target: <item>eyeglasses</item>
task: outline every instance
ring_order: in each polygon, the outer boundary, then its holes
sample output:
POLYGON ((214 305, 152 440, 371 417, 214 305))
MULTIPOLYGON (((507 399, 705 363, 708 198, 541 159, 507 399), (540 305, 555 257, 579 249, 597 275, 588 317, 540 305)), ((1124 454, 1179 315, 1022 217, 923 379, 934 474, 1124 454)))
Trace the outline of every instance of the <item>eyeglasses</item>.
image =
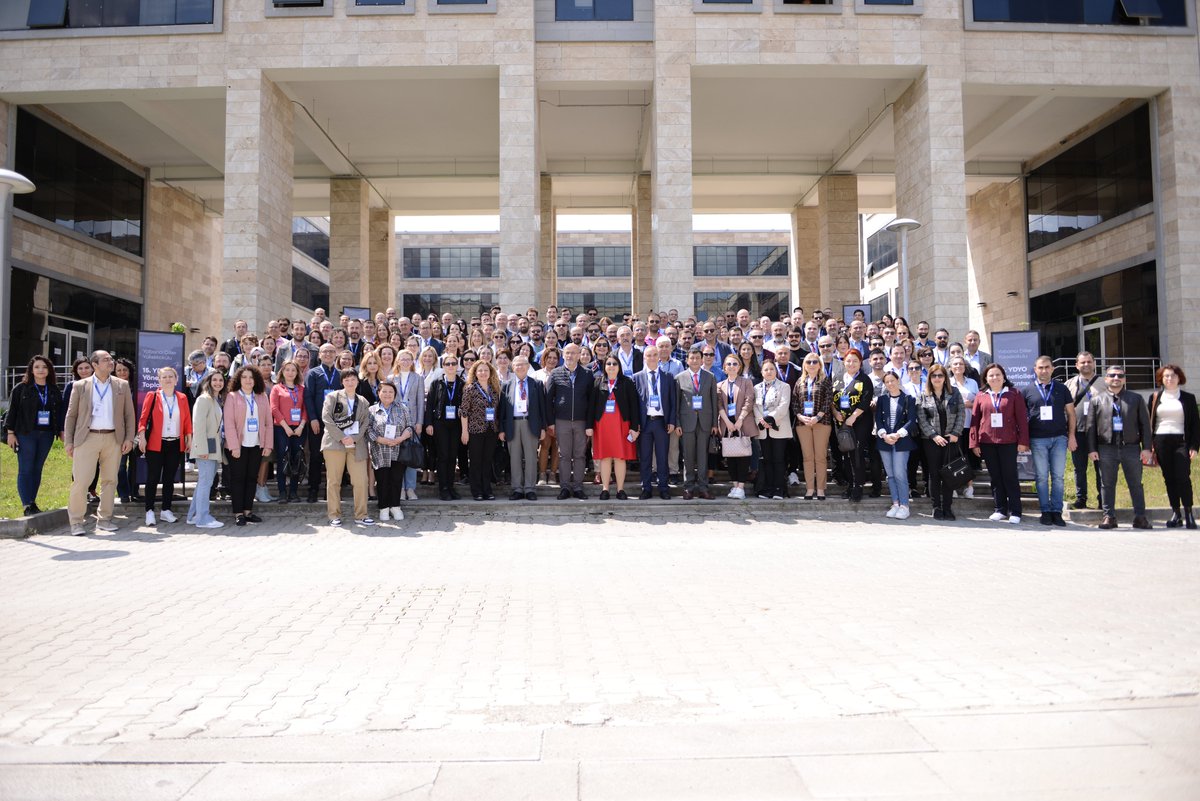
POLYGON ((831 344, 821 344, 817 346, 820 349, 831 349, 835 346, 831 344))
POLYGON ((455 360, 447 360, 442 362, 443 366, 457 366, 458 362, 455 360))
POLYGON ((909 366, 907 370, 914 372, 919 371, 922 369, 918 366, 909 366))
POLYGON ((749 339, 762 339, 764 338, 762 334, 751 334, 749 339))
POLYGON ((1126 378, 1124 373, 1108 373, 1107 378, 1122 379, 1126 378))
POLYGON ((939 373, 940 374, 935 374, 930 376, 930 380, 942 380, 946 377, 945 376, 939 373))
POLYGON ((818 365, 820 364, 819 360, 806 360, 802 363, 805 365, 818 365))
POLYGON ((715 353, 711 352, 703 352, 702 355, 706 358, 715 358, 715 353))

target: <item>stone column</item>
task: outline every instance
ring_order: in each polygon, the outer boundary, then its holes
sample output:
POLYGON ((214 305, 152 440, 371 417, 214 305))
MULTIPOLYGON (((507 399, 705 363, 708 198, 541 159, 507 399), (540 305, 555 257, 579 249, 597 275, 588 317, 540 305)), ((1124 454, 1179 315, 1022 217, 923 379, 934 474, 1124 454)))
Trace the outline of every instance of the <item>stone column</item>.
POLYGON ((369 289, 368 297, 369 305, 373 313, 397 306, 397 266, 395 262, 395 228, 391 208, 373 208, 369 210, 368 237, 369 289))
POLYGON ((499 157, 500 241, 500 284, 499 303, 505 311, 523 311, 538 297, 541 206, 540 200, 541 180, 538 158, 537 127, 537 95, 532 45, 528 51, 512 54, 513 63, 501 64, 499 83, 500 100, 499 117, 500 152, 499 157))
POLYGON ((369 261, 369 186, 362 178, 341 176, 330 179, 330 303, 329 316, 335 319, 345 306, 368 306, 371 275, 369 261))
POLYGON ((237 319, 246 319, 252 331, 264 331, 268 320, 289 314, 291 308, 293 153, 293 108, 285 94, 258 69, 236 69, 227 72, 224 202, 224 251, 221 334, 227 337, 237 319))
POLYGON ((1196 254, 1200 252, 1200 163, 1195 155, 1200 152, 1200 89, 1194 83, 1186 86, 1176 86, 1156 98, 1151 110, 1157 124, 1157 150, 1158 184, 1155 191, 1159 217, 1158 232, 1159 246, 1158 273, 1161 352, 1164 359, 1179 364, 1187 372, 1200 369, 1200 331, 1194 323, 1200 308, 1200 271, 1195 264, 1196 254))
POLYGON ((853 175, 830 175, 820 180, 818 186, 818 236, 820 283, 820 306, 834 308, 839 315, 842 304, 858 302, 860 297, 860 270, 857 177, 853 175))
MULTIPOLYGON (((923 227, 908 234, 909 316, 911 325, 924 318, 934 327, 945 327, 957 336, 968 329, 968 272, 961 76, 951 66, 927 68, 894 105, 897 215, 918 220, 923 227)), ((901 297, 899 307, 905 306, 901 297)))
POLYGON ((553 202, 552 179, 550 175, 541 175, 540 180, 540 206, 541 210, 540 231, 539 279, 537 285, 538 290, 534 302, 540 313, 544 313, 547 306, 557 304, 557 241, 556 208, 553 202))
MULTIPOLYGON (((656 70, 653 98, 654 155, 652 178, 652 194, 653 286, 655 307, 661 310, 677 308, 682 318, 694 312, 693 248, 692 143, 691 64, 685 47, 687 42, 659 41, 656 46, 656 70)), ((668 13, 669 5, 659 4, 656 8, 668 13)), ((689 17, 693 15, 689 5, 685 10, 689 17)))
POLYGON ((635 205, 631 211, 632 234, 631 238, 632 260, 632 291, 633 297, 632 310, 641 315, 645 315, 653 306, 656 310, 654 291, 654 243, 652 233, 652 181, 650 173, 643 173, 636 176, 635 205))
MULTIPOLYGON (((12 201, 10 193, 6 202, 0 204, 0 225, 3 229, 0 233, 0 294, 0 371, 7 369, 9 365, 10 321, 11 271, 9 261, 11 234, 11 217, 12 201)), ((11 170, 14 165, 10 163, 8 145, 10 128, 10 118, 16 111, 7 103, 0 101, 0 166, 11 170)))
POLYGON ((821 281, 819 235, 819 212, 817 207, 795 206, 791 215, 791 238, 789 250, 789 262, 791 307, 802 306, 808 314, 819 305, 822 296, 821 281))

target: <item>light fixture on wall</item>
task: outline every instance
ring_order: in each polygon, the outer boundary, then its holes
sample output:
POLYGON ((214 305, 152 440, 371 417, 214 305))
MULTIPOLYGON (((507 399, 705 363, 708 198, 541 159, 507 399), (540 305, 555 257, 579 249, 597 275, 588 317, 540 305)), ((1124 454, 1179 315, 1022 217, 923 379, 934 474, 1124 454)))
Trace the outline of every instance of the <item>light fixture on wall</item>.
POLYGON ((1006 296, 1011 298, 1015 298, 1019 296, 1019 292, 1015 291, 1007 291, 1006 296))
POLYGON ((976 304, 978 308, 982 309, 986 309, 988 305, 986 301, 981 301, 976 304))

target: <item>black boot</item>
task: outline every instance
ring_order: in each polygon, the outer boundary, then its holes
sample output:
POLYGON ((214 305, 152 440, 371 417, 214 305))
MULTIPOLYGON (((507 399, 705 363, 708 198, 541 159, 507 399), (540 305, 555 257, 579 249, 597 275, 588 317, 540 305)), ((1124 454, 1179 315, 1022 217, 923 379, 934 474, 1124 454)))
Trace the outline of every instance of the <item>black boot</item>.
POLYGON ((1182 521, 1179 508, 1173 507, 1172 509, 1173 513, 1169 520, 1165 524, 1167 528, 1177 528, 1182 525, 1182 521))
POLYGON ((1194 530, 1198 528, 1194 517, 1192 507, 1186 507, 1184 511, 1185 525, 1186 529, 1194 530))

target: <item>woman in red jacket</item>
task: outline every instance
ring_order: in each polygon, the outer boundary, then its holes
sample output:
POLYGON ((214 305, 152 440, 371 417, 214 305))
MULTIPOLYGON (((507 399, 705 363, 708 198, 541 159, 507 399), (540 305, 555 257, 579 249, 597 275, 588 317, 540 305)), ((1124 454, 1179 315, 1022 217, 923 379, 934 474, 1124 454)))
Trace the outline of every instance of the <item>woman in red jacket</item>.
POLYGON ((175 369, 168 366, 158 370, 159 390, 145 396, 138 426, 137 439, 139 448, 146 454, 145 506, 147 527, 156 525, 154 510, 158 486, 161 481, 163 494, 161 517, 166 522, 175 522, 176 518, 171 511, 174 489, 174 479, 180 463, 182 453, 190 452, 192 425, 187 395, 175 390, 178 378, 175 369))
POLYGON ((985 460, 991 483, 995 510, 990 519, 997 522, 1007 519, 1010 524, 1020 524, 1022 509, 1017 469, 1017 452, 1029 452, 1030 444, 1027 407, 1021 393, 1008 382, 1004 368, 1000 364, 991 363, 982 371, 987 387, 976 396, 969 433, 969 444, 974 453, 985 460))

